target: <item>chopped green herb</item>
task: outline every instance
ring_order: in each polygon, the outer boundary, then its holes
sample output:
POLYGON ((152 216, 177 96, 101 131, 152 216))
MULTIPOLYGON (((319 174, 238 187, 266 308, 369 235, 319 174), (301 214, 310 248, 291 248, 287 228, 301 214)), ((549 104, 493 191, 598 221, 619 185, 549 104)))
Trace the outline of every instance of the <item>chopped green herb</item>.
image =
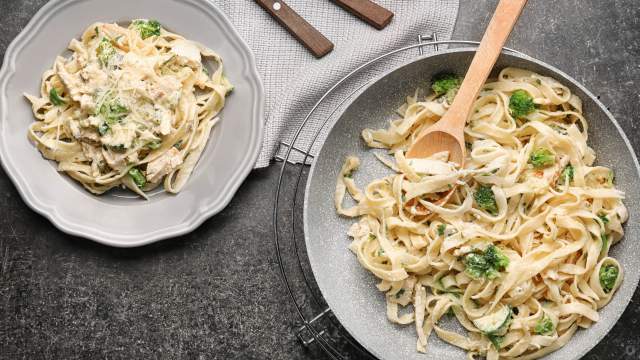
POLYGON ((542 83, 540 79, 537 79, 535 80, 536 84, 541 85, 542 83))
POLYGON ((472 149, 473 144, 470 142, 465 142, 465 148, 469 151, 473 150, 472 149))
POLYGON ((109 66, 111 60, 116 53, 116 51, 112 44, 110 40, 105 37, 103 37, 96 49, 96 54, 99 61, 102 66, 105 67, 109 66))
POLYGON ((395 295, 396 298, 400 298, 405 292, 405 289, 400 289, 395 295))
POLYGON ((531 96, 527 92, 523 90, 514 91, 509 100, 509 108, 512 116, 516 118, 521 119, 534 111, 536 107, 531 96))
POLYGON ((64 105, 66 103, 65 102, 59 95, 56 89, 52 87, 49 93, 49 98, 52 104, 56 106, 64 105))
POLYGON ((377 239, 377 236, 374 234, 370 233, 369 236, 369 240, 373 241, 373 240, 377 239))
POLYGON ((353 170, 349 170, 351 171, 346 172, 344 175, 345 178, 352 178, 353 176, 353 170))
POLYGON ((184 140, 180 140, 174 144, 173 147, 177 148, 175 149, 180 149, 182 147, 183 141, 184 140))
POLYGON ((207 68, 203 66, 202 68, 202 72, 203 71, 205 75, 209 76, 210 74, 207 68))
POLYGON ((606 214, 604 213, 598 213, 598 218, 603 222, 601 223, 605 224, 605 225, 609 223, 609 220, 606 214))
POLYGON ((385 253, 384 249, 380 248, 379 247, 377 254, 379 256, 384 256, 385 254, 385 253))
POLYGON ((145 186, 147 181, 145 176, 144 175, 139 169, 134 167, 135 168, 131 168, 128 172, 128 175, 131 177, 138 188, 141 188, 145 186))
POLYGON ((613 171, 614 170, 609 170, 609 172, 607 178, 607 183, 608 187, 613 187, 614 185, 615 179, 615 175, 613 171))
POLYGON ((555 162, 555 154, 547 148, 543 147, 535 148, 530 155, 529 159, 529 163, 533 165, 533 167, 537 169, 541 169, 553 165, 555 162))
POLYGON ((104 121, 99 125, 98 129, 98 133, 102 136, 104 136, 110 129, 110 125, 105 121, 104 121))
POLYGON ((499 350, 501 347, 504 340, 504 336, 494 335, 496 334, 489 333, 487 336, 491 343, 492 343, 496 350, 499 350))
POLYGON ((463 261, 466 273, 476 279, 484 277, 491 279, 498 277, 500 271, 505 270, 509 264, 509 260, 502 252, 499 248, 492 244, 483 252, 474 252, 466 255, 463 261))
POLYGON ((111 145, 110 148, 112 151, 117 152, 124 152, 126 149, 124 145, 125 144, 119 144, 117 145, 111 145))
POLYGON ((474 194, 474 199, 479 208, 489 213, 494 216, 498 214, 498 209, 494 193, 490 186, 486 185, 480 185, 474 194))
POLYGON ((534 330, 535 333, 541 335, 552 335, 554 331, 554 326, 552 321, 545 313, 542 318, 538 320, 534 330))
POLYGON ((454 74, 449 73, 445 73, 437 76, 432 80, 432 89, 437 96, 446 95, 448 102, 452 103, 455 96, 461 84, 462 79, 454 74))
POLYGON ((572 182, 574 178, 575 169, 574 168, 571 164, 569 164, 565 166, 560 175, 559 181, 561 185, 568 184, 572 182))
POLYGON ((437 228, 437 232, 439 236, 443 236, 445 234, 446 226, 445 224, 439 224, 437 228))
POLYGON ((96 26, 94 29, 96 36, 96 37, 99 36, 99 28, 96 26))
POLYGON ((152 36, 159 36, 160 32, 161 26, 159 22, 155 20, 137 20, 133 22, 133 24, 140 34, 142 39, 145 39, 152 36))
POLYGON ((604 266, 600 268, 599 275, 600 283, 605 293, 609 293, 613 288, 616 282, 617 278, 619 274, 619 270, 617 266, 610 264, 604 266))
POLYGON ((604 233, 601 233, 601 241, 602 245, 601 247, 601 251, 603 251, 607 248, 609 241, 609 236, 604 233))
POLYGON ((147 147, 152 150, 158 149, 161 145, 161 141, 159 140, 154 140, 146 144, 146 148, 147 147))

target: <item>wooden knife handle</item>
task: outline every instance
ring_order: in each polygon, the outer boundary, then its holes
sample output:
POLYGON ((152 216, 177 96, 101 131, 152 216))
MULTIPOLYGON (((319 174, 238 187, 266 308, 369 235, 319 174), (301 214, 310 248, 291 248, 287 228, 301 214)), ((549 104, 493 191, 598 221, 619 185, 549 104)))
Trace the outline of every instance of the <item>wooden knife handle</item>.
POLYGON ((394 15, 392 12, 381 6, 369 0, 332 0, 337 4, 374 27, 379 30, 385 28, 391 21, 394 15))
POLYGON ((302 44, 316 57, 320 58, 332 51, 334 46, 329 40, 297 13, 281 0, 254 0, 261 6, 296 38, 302 44))

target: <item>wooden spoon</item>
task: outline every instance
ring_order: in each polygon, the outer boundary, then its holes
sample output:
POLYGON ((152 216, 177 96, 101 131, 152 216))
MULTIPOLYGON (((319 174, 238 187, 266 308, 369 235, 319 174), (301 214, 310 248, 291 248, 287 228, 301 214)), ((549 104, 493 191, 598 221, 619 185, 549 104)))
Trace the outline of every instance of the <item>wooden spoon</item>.
POLYGON ((449 151, 449 161, 456 163, 462 168, 464 164, 465 154, 464 128, 475 101, 483 85, 487 79, 495 63, 527 0, 500 0, 495 12, 488 26, 470 66, 450 108, 440 120, 422 132, 419 137, 412 145, 406 154, 407 158, 424 158, 443 151, 449 151))

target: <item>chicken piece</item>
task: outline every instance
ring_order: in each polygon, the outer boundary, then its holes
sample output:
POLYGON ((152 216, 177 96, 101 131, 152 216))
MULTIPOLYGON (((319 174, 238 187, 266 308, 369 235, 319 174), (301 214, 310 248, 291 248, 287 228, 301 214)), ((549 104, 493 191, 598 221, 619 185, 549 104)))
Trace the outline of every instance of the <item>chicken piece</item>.
POLYGON ((100 147, 93 146, 87 143, 81 143, 83 152, 85 156, 91 163, 92 176, 99 176, 101 167, 105 164, 105 160, 100 147))
POLYGON ((88 92, 81 77, 78 73, 69 73, 65 67, 64 63, 62 58, 59 58, 56 63, 55 67, 57 71, 58 76, 69 92, 70 95, 73 100, 80 102, 82 95, 88 92))
POLYGON ((155 114, 156 118, 159 122, 158 131, 163 135, 168 135, 171 131, 172 127, 173 119, 170 112, 161 106, 157 105, 153 108, 155 109, 155 114))
POLYGON ((124 124, 117 123, 111 126, 111 131, 106 134, 100 138, 101 142, 105 145, 110 146, 122 146, 127 149, 131 147, 133 142, 137 135, 136 132, 137 128, 134 122, 128 122, 124 124))
POLYGON ((160 157, 148 163, 146 171, 146 177, 148 182, 155 183, 159 181, 160 179, 174 170, 184 162, 180 153, 177 149, 173 147, 165 153, 160 157))
POLYGON ((186 40, 181 39, 177 39, 171 43, 171 53, 178 55, 178 63, 181 65, 185 65, 189 66, 193 68, 199 68, 201 61, 201 55, 200 50, 193 42, 186 40))
POLYGON ((108 85, 108 77, 106 73, 101 69, 99 65, 95 63, 92 63, 81 69, 80 74, 81 78, 85 81, 88 88, 95 90, 99 88, 102 88, 108 85))
POLYGON ((82 128, 79 133, 79 140, 84 143, 90 144, 94 146, 99 146, 100 144, 100 138, 99 134, 94 130, 96 129, 88 128, 82 128))

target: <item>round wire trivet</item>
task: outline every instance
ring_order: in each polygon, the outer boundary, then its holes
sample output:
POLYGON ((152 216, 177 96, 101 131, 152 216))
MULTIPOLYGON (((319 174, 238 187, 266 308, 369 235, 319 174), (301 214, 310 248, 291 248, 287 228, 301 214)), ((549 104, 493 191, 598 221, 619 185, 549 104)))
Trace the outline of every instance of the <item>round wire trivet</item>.
MULTIPOLYGON (((291 139, 280 143, 276 158, 282 163, 276 191, 273 214, 274 242, 278 264, 286 290, 301 324, 294 329, 296 336, 305 347, 315 344, 332 359, 377 359, 354 340, 340 324, 327 305, 314 280, 306 254, 304 239, 302 209, 304 198, 304 191, 310 163, 313 159, 312 150, 322 132, 345 103, 373 80, 365 81, 355 89, 349 89, 348 94, 334 106, 327 105, 328 100, 349 80, 363 73, 383 60, 412 49, 417 49, 419 56, 424 55, 424 46, 432 46, 438 52, 438 45, 468 45, 477 46, 479 42, 462 40, 446 40, 438 41, 435 33, 428 36, 419 35, 417 44, 396 49, 375 58, 361 65, 335 83, 327 92, 323 94, 307 114, 291 139), (330 114, 317 123, 322 125, 316 130, 311 143, 305 146, 298 145, 302 131, 323 106, 329 106, 325 113, 330 114), (292 154, 297 154, 294 161, 292 154)), ((505 50, 524 55, 516 50, 505 48, 505 50)))

